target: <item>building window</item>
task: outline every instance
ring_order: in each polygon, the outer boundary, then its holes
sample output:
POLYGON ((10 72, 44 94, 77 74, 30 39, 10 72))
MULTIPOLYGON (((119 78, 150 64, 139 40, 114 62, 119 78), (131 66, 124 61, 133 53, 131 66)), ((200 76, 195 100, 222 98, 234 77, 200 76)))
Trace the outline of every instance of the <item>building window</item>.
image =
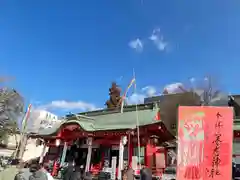
POLYGON ((140 155, 137 154, 139 154, 138 147, 134 147, 133 152, 133 156, 136 156, 138 160, 137 159, 137 164, 139 164, 144 165, 145 163, 144 159, 145 155, 145 147, 140 147, 140 155))
POLYGON ((42 120, 40 124, 45 124, 47 122, 44 120, 42 120))

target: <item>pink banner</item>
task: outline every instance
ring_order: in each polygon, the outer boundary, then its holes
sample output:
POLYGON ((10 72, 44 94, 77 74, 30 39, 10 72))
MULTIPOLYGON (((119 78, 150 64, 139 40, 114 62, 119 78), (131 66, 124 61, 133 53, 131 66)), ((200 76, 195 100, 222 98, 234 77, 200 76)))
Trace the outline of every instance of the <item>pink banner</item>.
POLYGON ((224 107, 207 107, 202 106, 192 107, 179 107, 178 128, 178 163, 177 180, 203 180, 224 178, 221 180, 231 180, 232 158, 232 141, 233 131, 232 127, 233 121, 233 112, 232 108, 224 107))

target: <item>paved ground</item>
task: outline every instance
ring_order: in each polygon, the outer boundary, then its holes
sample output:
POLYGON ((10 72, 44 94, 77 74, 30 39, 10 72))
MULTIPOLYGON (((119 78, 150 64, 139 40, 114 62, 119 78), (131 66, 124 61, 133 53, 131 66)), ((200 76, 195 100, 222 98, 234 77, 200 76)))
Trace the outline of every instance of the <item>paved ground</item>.
POLYGON ((16 167, 11 167, 7 168, 4 170, 0 172, 0 180, 14 180, 15 175, 17 174, 18 170, 16 167))
MULTIPOLYGON (((19 172, 19 169, 18 169, 14 166, 7 168, 4 170, 0 172, 0 180, 14 180, 15 175, 19 172)), ((25 168, 20 170, 24 173, 22 174, 25 179, 28 180, 30 175, 32 174, 29 172, 29 168, 25 168)), ((54 179, 57 180, 62 180, 60 179, 54 179)))
MULTIPOLYGON (((14 166, 7 168, 4 170, 0 172, 0 180, 14 180, 15 175, 19 172, 19 169, 14 166)), ((23 171, 23 176, 25 179, 29 179, 30 173, 28 168, 24 169, 21 169, 22 173, 23 171)))

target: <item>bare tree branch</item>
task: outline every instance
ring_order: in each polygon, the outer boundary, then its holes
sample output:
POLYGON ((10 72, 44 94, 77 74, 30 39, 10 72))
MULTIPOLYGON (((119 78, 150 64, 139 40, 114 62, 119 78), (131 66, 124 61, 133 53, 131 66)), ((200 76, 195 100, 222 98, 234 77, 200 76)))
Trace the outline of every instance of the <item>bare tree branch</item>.
POLYGON ((23 97, 14 89, 4 87, 0 89, 0 130, 2 133, 1 134, 4 135, 18 131, 17 130, 17 122, 19 118, 22 114, 23 113, 24 105, 23 97), (5 133, 3 133, 3 132, 7 132, 5 133))

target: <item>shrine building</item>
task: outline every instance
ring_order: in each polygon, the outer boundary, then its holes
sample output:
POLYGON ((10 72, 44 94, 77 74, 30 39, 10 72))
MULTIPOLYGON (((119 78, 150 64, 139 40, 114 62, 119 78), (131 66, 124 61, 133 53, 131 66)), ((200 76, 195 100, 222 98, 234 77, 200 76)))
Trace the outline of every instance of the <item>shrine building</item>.
MULTIPOLYGON (((47 162, 52 165, 51 173, 55 176, 58 176, 59 169, 63 164, 69 161, 70 157, 74 157, 74 161, 76 165, 83 166, 86 172, 91 172, 94 176, 103 171, 111 172, 111 179, 121 179, 124 167, 131 167, 136 174, 142 166, 148 166, 152 171, 154 176, 161 176, 167 166, 176 166, 176 148, 177 126, 177 112, 178 106, 196 106, 200 105, 200 98, 196 93, 188 92, 175 94, 165 95, 159 100, 155 97, 155 101, 149 101, 144 104, 125 106, 122 112, 120 108, 107 109, 66 115, 65 119, 61 124, 57 124, 51 128, 41 130, 38 134, 29 134, 30 137, 41 139, 46 147, 41 158, 41 162, 47 162)), ((240 133, 240 120, 234 120, 234 139, 235 147, 240 147, 239 143, 240 133)), ((237 150, 234 150, 234 154, 238 156, 237 150)), ((236 105, 232 105, 237 112, 236 105)))

